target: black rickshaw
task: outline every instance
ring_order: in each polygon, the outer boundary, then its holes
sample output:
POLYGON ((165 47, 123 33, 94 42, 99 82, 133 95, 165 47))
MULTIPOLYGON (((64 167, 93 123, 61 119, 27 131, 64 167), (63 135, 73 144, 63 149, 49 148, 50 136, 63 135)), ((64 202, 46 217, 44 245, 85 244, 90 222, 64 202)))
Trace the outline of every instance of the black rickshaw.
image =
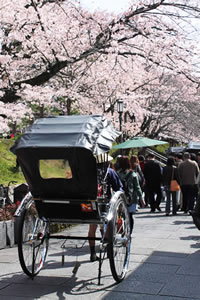
POLYGON ((29 187, 29 192, 23 199, 15 214, 18 231, 18 245, 19 261, 24 272, 31 278, 37 275, 43 266, 47 255, 49 240, 53 238, 85 240, 89 239, 88 237, 51 234, 49 228, 51 223, 82 224, 100 224, 104 227, 102 237, 92 238, 100 242, 98 281, 100 285, 101 267, 106 253, 108 253, 111 271, 114 279, 118 282, 122 281, 126 274, 129 260, 131 239, 130 234, 130 223, 124 193, 120 191, 114 193, 111 199, 107 199, 105 177, 98 176, 97 157, 103 156, 105 161, 113 142, 119 134, 103 116, 95 115, 83 115, 81 116, 61 116, 38 119, 24 133, 11 149, 16 155, 25 178, 29 187), (45 174, 47 164, 49 169, 51 176, 45 174), (103 191, 100 195, 99 188, 103 191), (55 169, 58 169, 55 176, 55 169))

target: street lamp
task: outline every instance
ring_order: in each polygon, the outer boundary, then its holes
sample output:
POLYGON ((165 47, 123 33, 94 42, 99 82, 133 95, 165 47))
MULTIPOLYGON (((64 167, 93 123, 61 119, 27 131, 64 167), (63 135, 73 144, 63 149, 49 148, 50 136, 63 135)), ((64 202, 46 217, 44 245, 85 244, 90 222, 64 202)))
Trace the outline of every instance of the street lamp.
POLYGON ((119 129, 121 133, 122 131, 122 117, 123 109, 124 105, 123 100, 118 100, 117 103, 117 110, 119 114, 119 129))

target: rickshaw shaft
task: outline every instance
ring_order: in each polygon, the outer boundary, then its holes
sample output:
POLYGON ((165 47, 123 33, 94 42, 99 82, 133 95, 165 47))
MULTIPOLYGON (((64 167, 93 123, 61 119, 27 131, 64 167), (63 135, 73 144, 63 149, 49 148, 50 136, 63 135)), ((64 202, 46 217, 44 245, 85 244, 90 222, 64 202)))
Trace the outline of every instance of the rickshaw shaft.
POLYGON ((103 239, 99 237, 88 237, 72 236, 56 235, 54 236, 49 236, 50 239, 64 239, 79 240, 96 240, 100 241, 103 239))

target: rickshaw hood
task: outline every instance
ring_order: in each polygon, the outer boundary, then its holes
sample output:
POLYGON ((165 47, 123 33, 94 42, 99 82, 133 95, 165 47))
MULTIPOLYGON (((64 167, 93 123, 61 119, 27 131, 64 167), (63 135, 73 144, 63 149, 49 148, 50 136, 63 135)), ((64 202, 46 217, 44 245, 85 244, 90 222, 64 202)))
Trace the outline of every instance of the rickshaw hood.
POLYGON ((16 155, 18 149, 27 148, 61 148, 80 147, 85 148, 91 151, 94 155, 98 155, 102 153, 107 152, 111 149, 113 142, 121 133, 114 129, 110 122, 104 116, 100 115, 74 115, 70 116, 60 116, 37 119, 25 132, 10 150, 16 155))

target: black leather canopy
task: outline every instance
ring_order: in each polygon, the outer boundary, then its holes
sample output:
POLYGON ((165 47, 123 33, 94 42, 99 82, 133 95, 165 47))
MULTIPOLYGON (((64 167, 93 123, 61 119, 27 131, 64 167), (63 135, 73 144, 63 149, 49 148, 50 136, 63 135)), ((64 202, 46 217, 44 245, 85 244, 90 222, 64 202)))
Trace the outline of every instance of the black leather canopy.
POLYGON ((97 175, 96 160, 94 155, 98 155, 109 151, 112 146, 112 143, 119 134, 112 126, 111 123, 102 116, 96 115, 91 115, 87 116, 62 116, 38 119, 24 133, 10 150, 17 155, 18 160, 30 189, 31 193, 36 197, 69 199, 70 198, 74 199, 78 198, 85 199, 96 199, 97 193, 97 175), (39 162, 44 159, 62 159, 68 161, 73 175, 71 179, 59 178, 51 178, 45 179, 41 177, 39 166, 39 162))
POLYGON ((90 150, 94 155, 98 155, 105 152, 108 152, 112 146, 113 142, 120 133, 113 128, 110 122, 100 115, 75 115, 71 116, 61 116, 45 118, 42 118, 35 121, 32 126, 29 127, 21 137, 10 150, 16 154, 18 149, 27 148, 56 148, 77 147, 81 147, 90 150))

